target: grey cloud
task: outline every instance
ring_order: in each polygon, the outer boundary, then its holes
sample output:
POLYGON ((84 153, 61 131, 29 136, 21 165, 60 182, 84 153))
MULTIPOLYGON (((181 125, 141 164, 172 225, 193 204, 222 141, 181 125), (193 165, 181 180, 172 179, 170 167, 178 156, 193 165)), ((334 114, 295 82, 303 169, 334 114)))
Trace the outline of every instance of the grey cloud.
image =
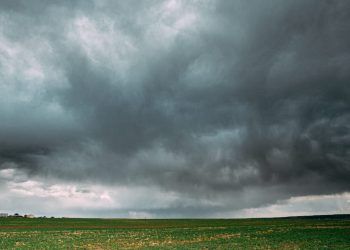
MULTIPOLYGON (((160 1, 76 1, 64 1, 57 3, 29 1, 3 1, 1 5, 1 19, 7 21, 2 30, 2 38, 25 49, 36 49, 29 40, 37 39, 48 46, 49 50, 40 54, 38 61, 42 63, 45 77, 41 95, 30 94, 37 109, 20 102, 9 92, 5 92, 10 104, 2 112, 3 122, 0 126, 0 161, 12 161, 38 175, 49 175, 71 180, 157 186, 161 189, 183 193, 184 197, 207 198, 220 203, 215 209, 237 209, 265 204, 297 195, 335 193, 349 191, 350 168, 349 161, 349 81, 350 37, 347 33, 350 27, 349 4, 345 1, 191 1, 164 2, 160 1), (54 102, 61 110, 55 117, 42 107, 54 102), (10 118, 4 114, 14 112, 26 114, 10 118), (253 189, 261 198, 246 192, 253 189), (57 76, 51 79, 47 75, 56 71, 57 76), (38 18, 37 10, 42 10, 42 15, 38 18), (234 205, 239 199, 242 206, 234 205), (21 33, 22 29, 34 31, 21 33)), ((18 91, 26 94, 25 84, 28 80, 20 74, 18 91)), ((5 84, 11 84, 14 78, 8 76, 5 65, 1 65, 5 84)), ((182 210, 174 205, 180 214, 190 214, 191 208, 182 210)), ((3 64, 10 59, 3 53, 3 64)))

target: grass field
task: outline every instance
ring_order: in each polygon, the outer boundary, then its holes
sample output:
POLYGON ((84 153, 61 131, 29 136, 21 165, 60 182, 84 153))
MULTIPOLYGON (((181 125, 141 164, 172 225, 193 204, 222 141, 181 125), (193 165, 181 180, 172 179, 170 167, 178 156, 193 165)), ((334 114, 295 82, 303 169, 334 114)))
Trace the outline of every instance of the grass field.
POLYGON ((213 219, 147 220, 113 219, 50 219, 36 218, 32 219, 26 218, 0 218, 0 249, 350 249, 350 216, 344 215, 342 216, 327 216, 272 219, 213 219))

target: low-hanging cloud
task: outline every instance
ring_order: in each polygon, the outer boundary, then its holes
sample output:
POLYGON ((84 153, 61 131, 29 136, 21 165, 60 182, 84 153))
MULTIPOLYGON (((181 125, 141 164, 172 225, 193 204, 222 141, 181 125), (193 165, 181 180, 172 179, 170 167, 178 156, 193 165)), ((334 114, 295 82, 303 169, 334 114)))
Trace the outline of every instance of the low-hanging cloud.
POLYGON ((201 207, 204 216, 217 212, 260 206, 293 196, 333 194, 349 191, 350 165, 349 101, 350 97, 350 36, 347 32, 350 28, 350 4, 346 1, 176 1, 61 1, 57 4, 46 1, 1 1, 0 9, 0 167, 8 170, 9 164, 35 178, 56 178, 58 182, 93 183, 134 187, 149 186, 166 193, 175 192, 180 197, 165 208, 153 209, 151 213, 192 215, 201 207))

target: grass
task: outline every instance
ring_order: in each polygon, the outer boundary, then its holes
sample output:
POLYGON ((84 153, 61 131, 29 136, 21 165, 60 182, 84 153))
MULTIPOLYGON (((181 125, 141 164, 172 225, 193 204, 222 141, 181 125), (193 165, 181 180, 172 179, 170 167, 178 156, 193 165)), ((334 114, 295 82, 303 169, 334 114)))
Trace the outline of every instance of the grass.
POLYGON ((205 219, 143 220, 121 219, 73 219, 64 218, 60 219, 42 218, 0 218, 0 249, 350 249, 350 216, 318 216, 316 217, 304 217, 269 219, 205 219))

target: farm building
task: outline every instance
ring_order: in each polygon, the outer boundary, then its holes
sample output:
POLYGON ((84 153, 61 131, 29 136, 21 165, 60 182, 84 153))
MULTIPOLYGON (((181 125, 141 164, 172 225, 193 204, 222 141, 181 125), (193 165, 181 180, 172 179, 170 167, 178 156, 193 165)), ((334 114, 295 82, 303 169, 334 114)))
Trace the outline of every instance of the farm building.
POLYGON ((2 217, 8 217, 8 214, 6 213, 0 213, 0 217, 4 218, 2 217))

